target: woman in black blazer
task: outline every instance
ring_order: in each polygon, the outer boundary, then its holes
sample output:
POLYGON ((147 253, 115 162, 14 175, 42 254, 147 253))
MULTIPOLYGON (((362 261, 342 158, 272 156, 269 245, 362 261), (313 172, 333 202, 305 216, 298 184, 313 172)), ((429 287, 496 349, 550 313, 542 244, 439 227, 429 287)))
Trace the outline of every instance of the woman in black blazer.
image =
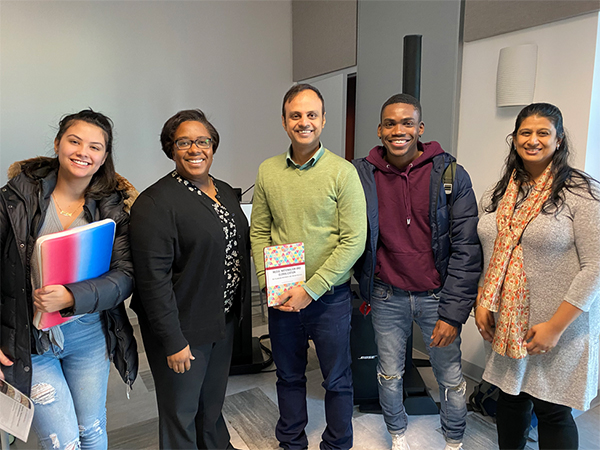
POLYGON ((159 414, 160 449, 221 449, 232 448, 228 431, 221 413, 232 352, 234 329, 240 317, 242 302, 249 301, 250 292, 248 224, 233 190, 228 184, 208 174, 219 143, 218 132, 200 110, 185 110, 176 114, 165 123, 161 135, 161 146, 166 155, 175 162, 175 170, 159 180, 140 195, 131 211, 130 234, 135 276, 135 289, 131 305, 138 315, 145 348, 155 383, 159 414))

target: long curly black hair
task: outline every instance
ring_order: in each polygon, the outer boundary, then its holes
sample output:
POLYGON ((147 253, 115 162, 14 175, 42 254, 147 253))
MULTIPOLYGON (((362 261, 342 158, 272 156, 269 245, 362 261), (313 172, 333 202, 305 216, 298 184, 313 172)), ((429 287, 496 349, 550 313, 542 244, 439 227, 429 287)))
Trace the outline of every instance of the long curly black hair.
POLYGON ((525 199, 532 184, 532 177, 525 169, 522 159, 518 154, 514 142, 522 122, 527 118, 533 116, 543 117, 549 120, 555 127, 560 144, 554 153, 552 159, 552 166, 551 170, 554 177, 552 187, 551 194, 544 204, 541 211, 545 214, 558 213, 563 205, 565 200, 564 191, 567 190, 577 195, 588 194, 596 200, 600 201, 597 192, 592 188, 592 184, 598 185, 598 181, 591 177, 583 171, 576 169, 569 165, 570 150, 570 143, 563 126, 563 117, 559 108, 551 104, 545 103, 532 103, 521 110, 516 119, 514 131, 507 137, 507 142, 510 146, 510 150, 505 162, 504 172, 501 178, 495 186, 492 193, 490 205, 484 209, 489 213, 496 211, 498 205, 504 194, 514 170, 516 181, 520 183, 521 199, 525 199))

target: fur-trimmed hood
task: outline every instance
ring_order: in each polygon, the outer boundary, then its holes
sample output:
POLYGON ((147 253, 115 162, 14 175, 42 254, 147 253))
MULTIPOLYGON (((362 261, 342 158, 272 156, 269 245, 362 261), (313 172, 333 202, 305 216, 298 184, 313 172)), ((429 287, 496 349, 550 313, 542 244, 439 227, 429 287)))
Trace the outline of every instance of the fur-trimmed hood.
MULTIPOLYGON (((38 343, 38 335, 31 332, 31 320, 33 316, 32 287, 30 276, 31 258, 35 248, 35 243, 51 202, 51 194, 56 185, 58 162, 54 158, 42 157, 14 164, 8 173, 11 178, 6 185, 0 189, 0 228, 2 232, 2 263, 0 267, 0 277, 2 281, 2 301, 0 307, 0 340, 3 353, 15 363, 11 366, 1 366, 6 380, 29 396, 32 383, 31 356, 38 343)), ((112 219, 115 223, 115 234, 109 270, 101 276, 68 284, 68 288, 75 300, 73 314, 78 315, 99 311, 105 326, 107 351, 124 381, 130 385, 134 382, 138 369, 138 361, 136 344, 123 302, 133 291, 133 267, 128 237, 129 219, 125 202, 132 203, 138 193, 125 178, 119 176, 118 189, 111 192, 86 195, 84 211, 86 221, 90 223, 101 219, 112 219)))
MULTIPOLYGON (((125 210, 128 214, 131 208, 139 193, 135 188, 126 178, 117 173, 116 172, 117 190, 123 193, 125 210)), ((49 164, 55 158, 39 156, 32 158, 12 163, 7 172, 8 178, 9 180, 17 176, 22 173, 25 166, 29 164, 36 163, 41 167, 49 164)))

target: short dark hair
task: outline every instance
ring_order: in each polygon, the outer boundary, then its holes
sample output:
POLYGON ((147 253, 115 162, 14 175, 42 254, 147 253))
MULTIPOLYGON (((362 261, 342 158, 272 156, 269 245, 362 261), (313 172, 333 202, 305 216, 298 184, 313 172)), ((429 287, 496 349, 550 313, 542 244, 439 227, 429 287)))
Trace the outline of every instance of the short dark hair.
POLYGON ((293 86, 288 90, 284 96, 283 100, 282 109, 282 116, 285 117, 285 105, 293 100, 297 95, 303 91, 307 90, 311 90, 317 95, 320 100, 322 104, 322 114, 326 113, 325 112, 325 106, 324 99, 322 95, 318 89, 310 84, 303 83, 301 84, 297 84, 293 86))
POLYGON ((380 112, 380 122, 382 121, 383 113, 384 109, 388 106, 394 104, 406 104, 411 105, 418 111, 419 117, 419 121, 423 120, 422 119, 422 108, 419 100, 412 96, 408 94, 400 93, 401 94, 396 94, 390 97, 383 105, 380 112))
POLYGON ((117 184, 113 158, 113 121, 105 115, 89 108, 76 113, 64 116, 59 123, 59 128, 54 142, 59 143, 65 133, 74 123, 79 121, 94 125, 101 129, 105 139, 106 159, 104 163, 93 176, 85 192, 85 196, 98 200, 111 194, 115 191, 117 184))
POLYGON ((174 136, 178 128, 183 122, 192 121, 200 122, 201 124, 205 126, 209 133, 212 141, 212 147, 213 153, 216 153, 220 140, 219 135, 216 129, 206 117, 206 115, 199 109, 194 109, 192 110, 184 110, 180 111, 166 121, 161 132, 160 139, 162 149, 169 159, 173 159, 174 136))

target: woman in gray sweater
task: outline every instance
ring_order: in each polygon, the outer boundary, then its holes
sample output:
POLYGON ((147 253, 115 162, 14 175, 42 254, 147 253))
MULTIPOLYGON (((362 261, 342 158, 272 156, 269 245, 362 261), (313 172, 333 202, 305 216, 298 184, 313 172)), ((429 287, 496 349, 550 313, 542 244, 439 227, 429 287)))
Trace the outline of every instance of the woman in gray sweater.
POLYGON ((600 190, 597 182, 583 172, 568 165, 569 144, 564 132, 562 114, 557 107, 544 103, 527 105, 518 115, 513 133, 509 136, 510 150, 502 178, 482 199, 478 231, 484 252, 484 274, 476 307, 476 322, 483 338, 491 343, 483 378, 501 388, 497 411, 497 428, 500 449, 524 449, 533 411, 539 418, 539 448, 577 449, 578 433, 570 408, 586 410, 597 393, 600 325, 600 303, 597 298, 600 287, 600 190))

